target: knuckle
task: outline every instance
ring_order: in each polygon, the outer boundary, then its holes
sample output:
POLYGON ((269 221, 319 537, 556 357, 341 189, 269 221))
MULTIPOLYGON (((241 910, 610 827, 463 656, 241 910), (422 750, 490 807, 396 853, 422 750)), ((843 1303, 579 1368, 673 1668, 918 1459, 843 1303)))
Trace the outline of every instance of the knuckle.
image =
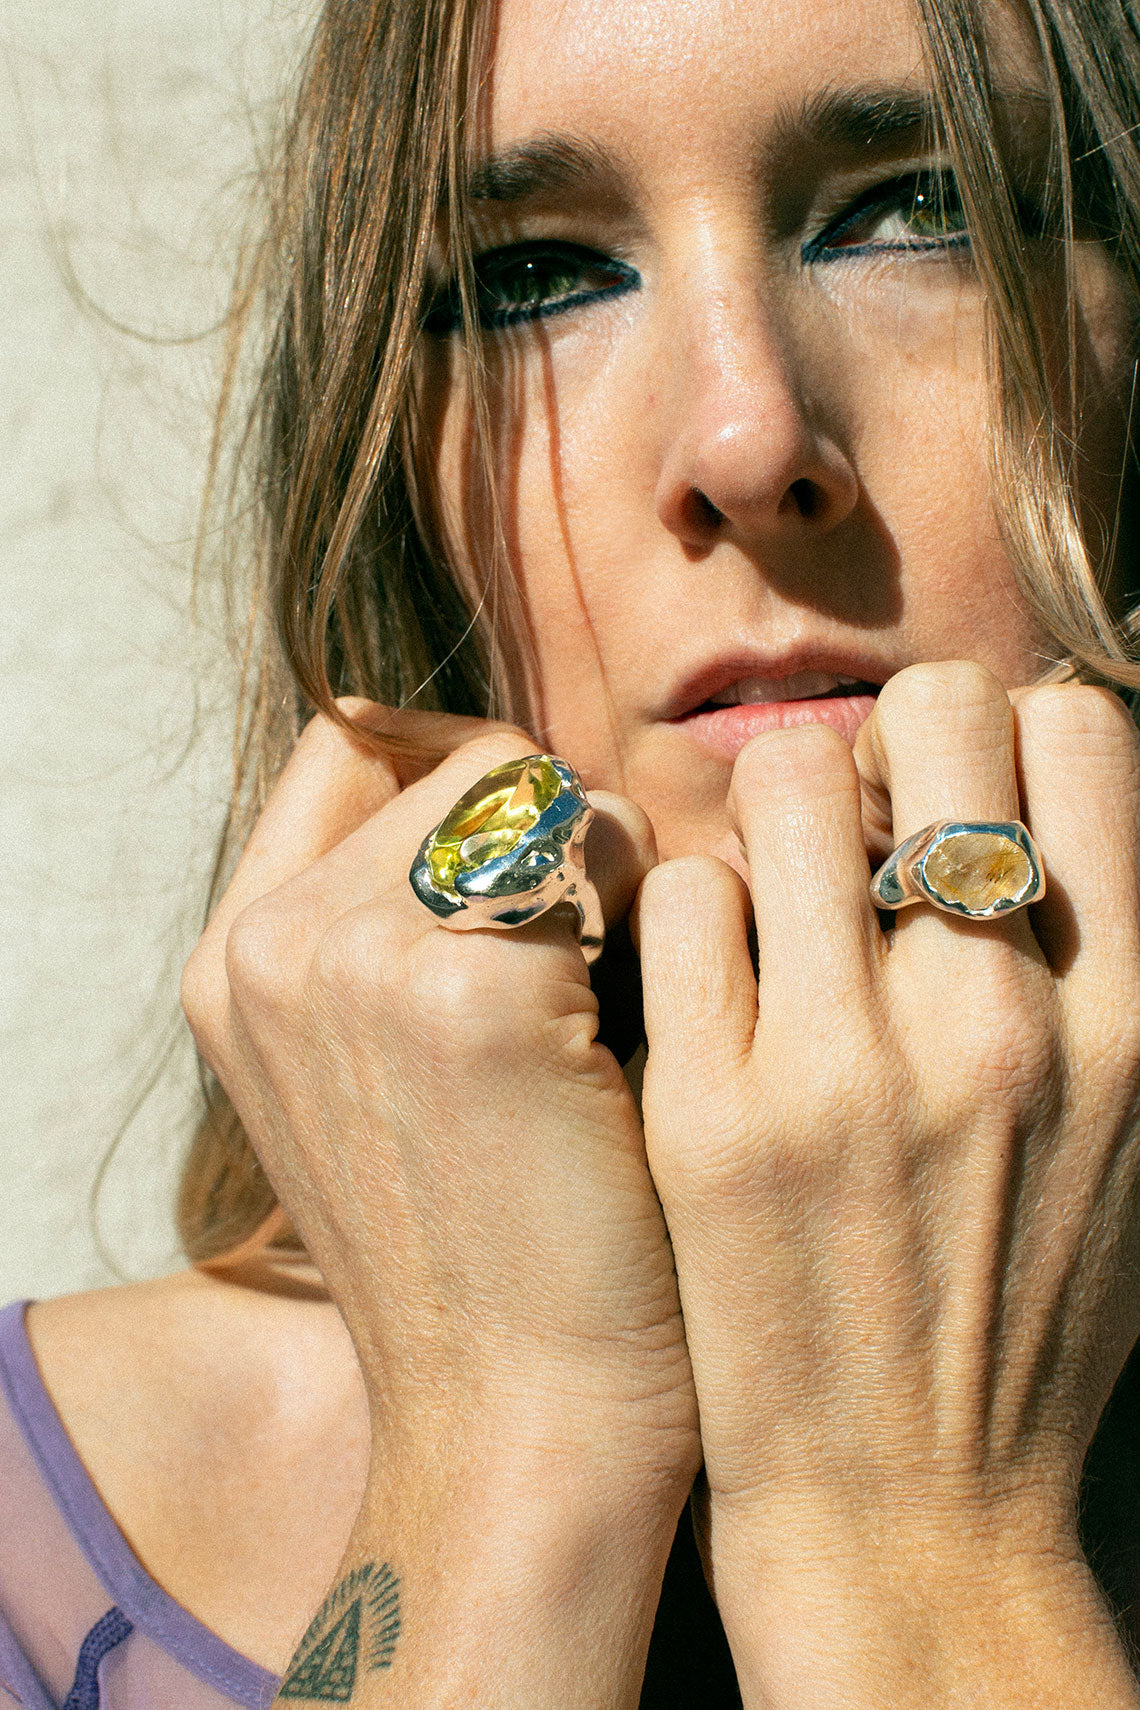
POLYGON ((672 1081, 658 1079, 650 1065, 642 1092, 647 1155, 657 1189, 669 1202, 683 1202, 691 1206, 733 1196, 754 1161, 755 1150, 751 1128, 730 1093, 711 1076, 699 1085, 701 1118, 698 1130, 681 1114, 672 1081))
POLYGON ((1000 680, 985 666, 973 660, 928 662, 906 667, 890 678, 881 691, 876 704, 877 719, 892 727, 897 723, 908 723, 916 718, 952 718, 956 723, 991 719, 995 714, 1004 719, 1010 718, 1009 698, 1000 680))
POLYGON ((360 697, 346 696, 337 698, 335 706, 347 722, 343 724, 323 712, 317 711, 304 727, 294 751, 298 768, 309 769, 330 776, 336 776, 346 761, 358 763, 366 758, 372 767, 379 767, 391 785, 395 786, 396 774, 384 749, 383 732, 377 725, 378 704, 360 697))
POLYGON ((1109 1114, 1123 1106, 1134 1108, 1140 1095, 1140 1039, 1117 1036, 1111 1039, 1097 1038, 1085 1060, 1084 1086, 1096 1095, 1098 1108, 1102 1114, 1109 1114))
MULTIPOLYGON (((333 703, 339 713, 352 722, 369 715, 375 715, 380 707, 379 703, 365 697, 354 695, 335 696, 333 703)), ((325 719, 326 726, 332 723, 325 719)), ((324 715, 317 714, 318 718, 324 715)))
POLYGON ((1081 1083, 1086 1087, 1098 1089, 1105 1101, 1111 1104, 1123 1094, 1134 1094, 1140 1084, 1140 984, 1134 977, 1112 993, 1109 1003, 1098 1005, 1095 1014, 1086 1013, 1075 1021, 1072 1028, 1075 1046, 1074 1057, 1081 1083))
POLYGON ((722 1121, 706 1129, 697 1155, 673 1161, 674 1194, 704 1213, 719 1228, 743 1221, 752 1226, 782 1206, 805 1206, 829 1201, 849 1166, 854 1144, 851 1111, 839 1112, 821 1097, 796 1112, 796 1120, 773 1125, 758 1113, 752 1123, 722 1121))
POLYGON ((212 1062, 216 1061, 222 1041, 228 994, 225 972, 211 935, 207 932, 198 942, 187 961, 182 972, 180 990, 181 1005, 194 1038, 203 1054, 212 1062))
POLYGON ((954 1027, 945 1031, 939 1061, 941 1077, 952 1099, 965 1099, 968 1105, 1030 1101, 1055 1086, 1061 1066, 1061 1048, 1051 1020, 996 970, 993 979, 977 992, 972 1002, 962 1005, 954 1027))
POLYGON ((808 724, 788 729, 770 731, 754 738, 742 749, 734 765, 730 795, 731 806, 738 807, 743 793, 801 796, 805 790, 814 795, 848 795, 858 787, 851 747, 839 733, 826 724, 808 724))
POLYGON ((714 890, 724 886, 732 871, 723 862, 714 856, 686 855, 672 858, 651 869, 642 881, 641 892, 643 910, 647 911, 646 918, 688 913, 714 890))
MULTIPOLYGON (((308 719, 295 744, 294 755, 305 757, 320 757, 334 754, 346 744, 346 734, 343 728, 323 711, 317 711, 308 719)), ((369 703, 361 702, 357 704, 357 711, 369 703)))
POLYGON ((1103 687, 1080 684, 1055 684, 1033 688, 1019 701, 1018 712, 1022 731, 1043 747, 1056 753, 1124 768, 1134 777, 1140 762, 1140 741, 1133 718, 1118 695, 1103 687))
POLYGON ((881 1052, 870 1058, 856 1044, 818 1053, 819 1060, 798 1076, 787 1069, 803 1057, 781 1039, 770 1040, 763 1056, 773 1073, 764 1075, 764 1093, 742 1098, 712 1077, 702 1086, 700 1131, 676 1115, 675 1102, 647 1081, 647 1139, 652 1135, 659 1155, 651 1161, 655 1178, 663 1171, 673 1197, 704 1206, 715 1217, 755 1213, 767 1204, 824 1202, 850 1171, 870 1167, 913 1102, 909 1081, 898 1063, 881 1052))
POLYGON ((534 738, 514 725, 503 724, 489 727, 457 750, 465 765, 469 762, 478 777, 498 766, 536 752, 534 738))
POLYGON ((524 745, 529 751, 534 749, 534 736, 520 725, 508 720, 490 720, 485 735, 498 739, 524 745))
POLYGON ((227 983, 234 1000, 243 1011, 250 1012, 267 1007, 277 1009, 285 1003, 295 983, 295 973, 299 960, 299 924, 292 913, 271 895, 256 900, 241 911, 231 924, 225 940, 224 964, 227 983))
POLYGON ((1002 1027, 991 1027, 972 1054, 976 1067, 976 1084, 979 1090, 1003 1103, 1009 1099, 1032 1098, 1053 1084, 1056 1055, 1046 1042, 1034 1036, 1031 1029, 1007 1023, 1002 1027))
POLYGON ((597 814, 590 831, 591 849, 619 840, 633 864, 643 873, 653 866, 657 858, 656 839, 652 822, 643 808, 629 798, 606 791, 589 791, 589 799, 597 814))
POLYGON ((464 935, 439 932, 422 942, 409 960, 401 988, 401 1006, 411 1028, 451 1063, 481 1054, 496 1031, 502 1028, 504 1003, 488 1003, 488 992, 502 993, 505 988, 488 967, 488 950, 496 947, 469 940, 464 935))
POLYGON ((425 941, 417 955, 411 959, 404 988, 408 1007, 420 1015, 436 1017, 445 1029, 457 1024, 463 1024, 486 1009, 487 992, 481 970, 466 952, 473 948, 454 935, 440 932, 425 941))
POLYGON ((315 946, 308 977, 311 984, 326 999, 348 1000, 357 1003, 382 999, 388 994, 396 974, 396 959, 393 954, 393 936, 388 912, 382 905, 371 903, 343 914, 326 928, 315 946))
POLYGON ((567 957, 557 945, 532 942, 523 955, 502 935, 489 932, 436 932, 418 943, 406 959, 395 994, 403 1027, 417 1036, 437 1062, 476 1078, 486 1075, 489 1066, 504 1059, 528 1060, 533 1064, 587 1060, 597 1029, 597 1003, 588 987, 567 970, 567 957))

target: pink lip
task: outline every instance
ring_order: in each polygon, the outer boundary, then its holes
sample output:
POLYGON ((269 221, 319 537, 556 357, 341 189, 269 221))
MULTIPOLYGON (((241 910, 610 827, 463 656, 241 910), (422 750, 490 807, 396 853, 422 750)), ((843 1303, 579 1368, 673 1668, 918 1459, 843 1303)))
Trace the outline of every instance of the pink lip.
POLYGON ((863 693, 760 704, 713 707, 705 705, 671 721, 691 734, 701 747, 719 759, 734 760, 746 743, 755 736, 769 731, 816 723, 830 725, 851 743, 874 706, 876 695, 863 693))
POLYGON ((831 646, 801 644, 778 654, 745 647, 712 659, 688 673, 662 704, 658 715, 672 721, 686 719, 734 684, 753 678, 773 680, 786 679, 805 672, 819 672, 846 679, 861 688, 883 684, 899 667, 897 663, 831 646))

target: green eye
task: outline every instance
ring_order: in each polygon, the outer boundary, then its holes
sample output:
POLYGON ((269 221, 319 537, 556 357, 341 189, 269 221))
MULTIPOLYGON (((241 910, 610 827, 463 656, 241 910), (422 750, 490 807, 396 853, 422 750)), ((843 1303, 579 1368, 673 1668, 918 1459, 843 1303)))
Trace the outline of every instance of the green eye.
POLYGON ((864 254, 962 249, 970 245, 967 222, 954 174, 947 170, 913 173, 870 190, 826 228, 822 234, 803 246, 804 262, 823 261, 864 254))
POLYGON ((916 236, 923 239, 939 241, 964 234, 966 230, 966 220, 956 182, 950 174, 923 174, 915 182, 913 198, 908 221, 916 236))
MULTIPOLYGON (((473 264, 479 320, 487 328, 500 328, 559 313, 635 288, 639 281, 635 271, 619 261, 577 244, 532 242, 490 251, 476 257, 473 264)), ((453 283, 436 296, 424 323, 428 331, 439 334, 454 332, 463 324, 458 287, 453 283)))
POLYGON ((521 309, 532 310, 546 304, 563 301, 583 288, 584 268, 558 255, 532 256, 507 257, 495 266, 482 269, 478 275, 481 304, 488 313, 495 314, 521 309))

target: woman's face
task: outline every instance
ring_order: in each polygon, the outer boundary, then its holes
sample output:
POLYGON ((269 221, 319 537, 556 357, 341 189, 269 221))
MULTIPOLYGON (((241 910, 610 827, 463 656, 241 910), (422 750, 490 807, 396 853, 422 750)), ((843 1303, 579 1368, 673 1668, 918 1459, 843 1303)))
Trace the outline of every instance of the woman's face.
MULTIPOLYGON (((908 0, 503 0, 495 49, 487 159, 473 186, 502 523, 529 619, 537 671, 534 737, 576 764, 588 784, 632 794, 652 815, 663 856, 696 850, 733 854, 724 806, 734 758, 749 737, 778 725, 824 720, 852 738, 883 681, 911 662, 959 658, 983 661, 1009 685, 1033 679, 1054 656, 1019 597, 991 507, 985 447, 988 398, 982 304, 953 190, 925 136, 923 56, 908 0)), ((430 372, 441 526, 451 554, 478 587, 489 513, 472 468, 470 407, 443 336, 430 372)), ((1088 358, 1099 397, 1112 398, 1125 382, 1125 307, 1102 252, 1090 243, 1083 258, 1088 358)), ((1111 408, 1086 444, 1090 504, 1111 513, 1122 441, 1111 408)), ((1032 79, 1011 48, 1007 82, 1032 79)))

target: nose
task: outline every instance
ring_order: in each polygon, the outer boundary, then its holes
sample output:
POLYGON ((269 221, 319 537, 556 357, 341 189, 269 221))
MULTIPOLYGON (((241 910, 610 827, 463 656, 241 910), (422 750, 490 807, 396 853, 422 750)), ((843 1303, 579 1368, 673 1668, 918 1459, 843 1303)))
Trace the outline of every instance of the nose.
POLYGON ((754 279, 674 305, 669 320, 682 316, 685 334, 668 342, 662 357, 669 379, 663 388, 664 430, 655 500, 660 521, 687 546, 700 552, 726 536, 746 545, 828 533, 852 513, 858 498, 858 480, 850 459, 828 432, 809 394, 809 364, 763 304, 754 279))

